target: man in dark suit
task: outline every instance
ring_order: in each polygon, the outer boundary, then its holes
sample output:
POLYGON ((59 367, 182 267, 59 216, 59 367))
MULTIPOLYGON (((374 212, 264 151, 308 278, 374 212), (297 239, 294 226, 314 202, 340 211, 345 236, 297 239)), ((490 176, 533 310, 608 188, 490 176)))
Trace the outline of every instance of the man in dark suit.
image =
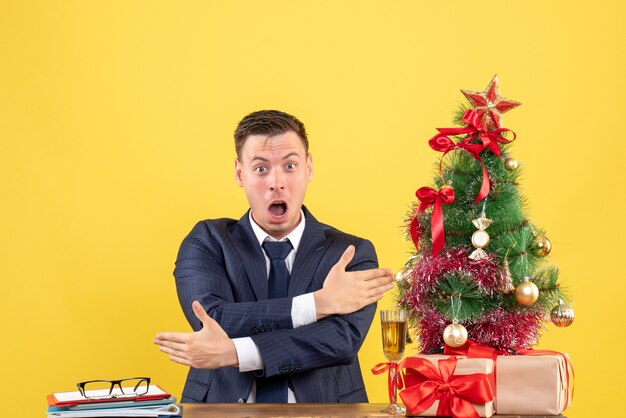
POLYGON ((236 153, 235 170, 236 181, 245 191, 251 209, 240 220, 218 219, 199 222, 182 243, 174 271, 179 299, 184 312, 195 333, 159 333, 154 340, 171 360, 191 367, 181 401, 189 402, 368 402, 357 357, 358 351, 368 331, 376 309, 376 302, 394 285, 391 270, 379 269, 374 247, 369 241, 347 234, 317 221, 303 204, 307 185, 313 178, 313 164, 304 127, 295 117, 279 111, 258 111, 247 116, 240 122, 235 134, 236 153))

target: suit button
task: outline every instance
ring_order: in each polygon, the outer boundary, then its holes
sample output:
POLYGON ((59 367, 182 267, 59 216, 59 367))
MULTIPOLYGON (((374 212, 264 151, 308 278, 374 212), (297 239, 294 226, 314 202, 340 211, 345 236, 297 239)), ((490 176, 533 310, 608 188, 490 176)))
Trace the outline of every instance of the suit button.
POLYGON ((286 368, 284 367, 286 366, 281 366, 280 365, 279 370, 281 373, 285 373, 286 368))
POLYGON ((256 326, 252 328, 252 333, 255 334, 259 332, 258 328, 256 326))
POLYGON ((268 332, 270 330, 269 325, 264 325, 263 330, 264 332, 268 332))
POLYGON ((239 403, 244 403, 245 402, 244 399, 240 398, 236 401, 239 403))

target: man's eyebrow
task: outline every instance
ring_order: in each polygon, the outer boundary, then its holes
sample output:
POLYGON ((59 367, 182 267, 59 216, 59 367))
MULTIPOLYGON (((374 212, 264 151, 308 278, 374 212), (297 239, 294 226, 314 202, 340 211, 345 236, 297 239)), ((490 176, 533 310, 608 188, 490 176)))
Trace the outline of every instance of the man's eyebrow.
POLYGON ((295 156, 299 158, 300 158, 299 152, 293 151, 284 156, 283 159, 284 160, 289 158, 295 156))
MULTIPOLYGON (((300 158, 300 154, 295 151, 293 151, 289 153, 282 157, 282 160, 285 160, 295 156, 299 158, 300 158)), ((269 160, 261 156, 253 156, 251 160, 249 161, 253 162, 258 161, 265 162, 269 162, 269 160)))

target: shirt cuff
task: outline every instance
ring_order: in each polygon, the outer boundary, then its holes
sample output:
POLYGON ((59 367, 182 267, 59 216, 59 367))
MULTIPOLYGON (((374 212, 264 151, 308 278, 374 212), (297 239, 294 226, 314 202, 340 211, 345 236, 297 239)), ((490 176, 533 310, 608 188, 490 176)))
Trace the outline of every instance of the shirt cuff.
POLYGON ((262 370, 264 367, 264 363, 260 352, 257 346, 250 337, 244 337, 240 338, 235 338, 232 340, 235 346, 236 351, 239 363, 239 372, 245 372, 257 370, 262 370))
POLYGON ((313 293, 308 293, 306 294, 300 295, 293 298, 291 314, 293 326, 293 329, 316 322, 316 311, 314 295, 313 293))

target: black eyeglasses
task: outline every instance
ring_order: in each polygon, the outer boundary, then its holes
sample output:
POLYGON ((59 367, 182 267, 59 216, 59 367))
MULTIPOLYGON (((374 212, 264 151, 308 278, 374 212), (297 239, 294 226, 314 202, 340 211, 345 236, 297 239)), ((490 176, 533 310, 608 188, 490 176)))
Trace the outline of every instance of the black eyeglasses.
POLYGON ((150 377, 135 377, 117 380, 93 380, 81 382, 77 384, 78 389, 81 395, 88 399, 126 398, 131 398, 147 394, 149 389, 150 377))

